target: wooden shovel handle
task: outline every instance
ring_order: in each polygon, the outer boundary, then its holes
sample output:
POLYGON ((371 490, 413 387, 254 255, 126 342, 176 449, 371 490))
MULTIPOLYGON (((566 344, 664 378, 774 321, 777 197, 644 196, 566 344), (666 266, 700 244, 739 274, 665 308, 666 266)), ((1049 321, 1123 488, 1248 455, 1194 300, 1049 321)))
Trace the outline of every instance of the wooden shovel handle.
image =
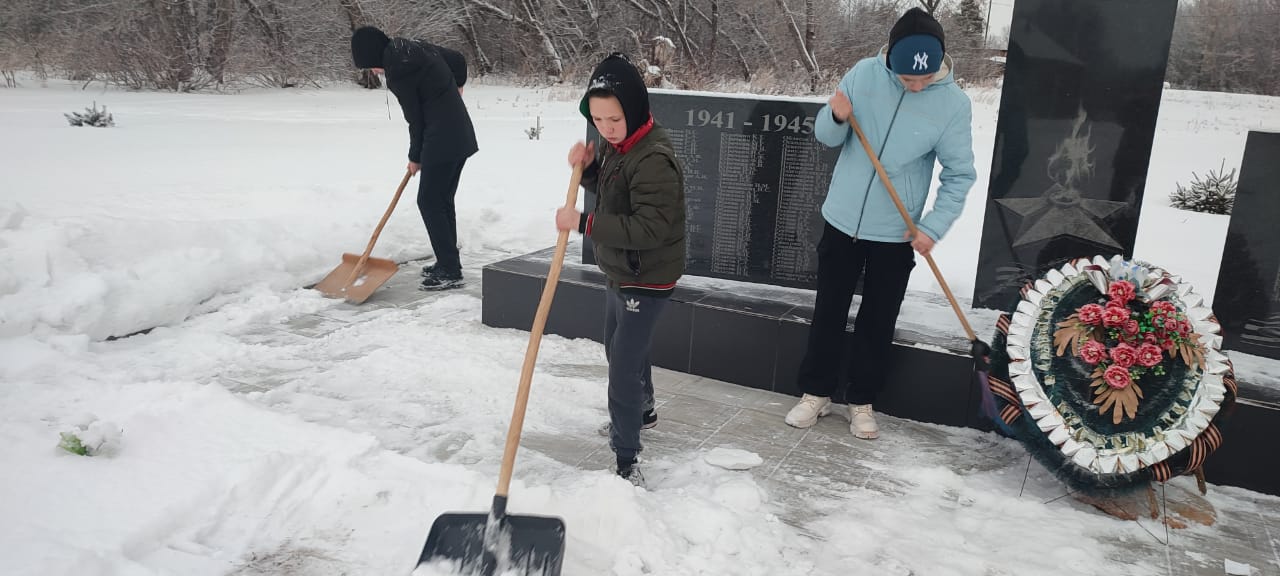
MULTIPOLYGON (((853 115, 850 113, 848 120, 880 178, 889 193, 891 198, 905 222, 908 229, 913 237, 919 233, 918 229, 906 209, 881 163, 853 115)), ((924 256, 950 303, 964 329, 969 340, 973 341, 977 339, 975 334, 930 253, 924 256)))
MULTIPOLYGON (((530 337, 522 369, 517 396, 504 452, 496 495, 505 498, 508 493, 529 396, 532 378, 541 339, 557 285, 566 251, 570 230, 562 230, 559 234, 554 254, 542 294, 530 332, 530 337)), ((580 164, 575 165, 566 197, 565 207, 571 208, 575 206, 583 168, 580 164)))
POLYGON ((359 276, 369 258, 379 236, 394 210, 402 193, 412 176, 412 172, 407 171, 401 181, 391 202, 376 228, 363 254, 344 285, 344 287, 349 287, 359 276))

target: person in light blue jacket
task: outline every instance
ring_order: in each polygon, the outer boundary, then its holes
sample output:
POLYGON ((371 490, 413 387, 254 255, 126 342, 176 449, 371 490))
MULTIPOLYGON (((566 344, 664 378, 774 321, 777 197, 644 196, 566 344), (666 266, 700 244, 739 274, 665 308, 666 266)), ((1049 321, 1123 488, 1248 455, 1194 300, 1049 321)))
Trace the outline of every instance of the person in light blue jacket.
POLYGON ((912 7, 892 27, 889 43, 878 55, 861 60, 842 78, 836 91, 816 117, 815 137, 826 146, 842 148, 822 211, 826 224, 818 249, 818 278, 814 312, 805 356, 797 378, 803 397, 785 418, 787 424, 805 429, 832 410, 832 396, 840 383, 842 359, 846 351, 844 336, 852 297, 861 276, 864 290, 855 322, 845 401, 848 406, 851 432, 858 438, 875 439, 879 434, 871 406, 885 383, 895 325, 915 261, 914 252, 928 254, 960 215, 967 194, 976 179, 971 132, 971 101, 954 81, 942 26, 925 11, 912 7), (920 232, 913 238, 850 125, 849 116, 855 118, 876 153, 920 232), (925 212, 936 163, 941 165, 940 183, 930 212, 925 212))

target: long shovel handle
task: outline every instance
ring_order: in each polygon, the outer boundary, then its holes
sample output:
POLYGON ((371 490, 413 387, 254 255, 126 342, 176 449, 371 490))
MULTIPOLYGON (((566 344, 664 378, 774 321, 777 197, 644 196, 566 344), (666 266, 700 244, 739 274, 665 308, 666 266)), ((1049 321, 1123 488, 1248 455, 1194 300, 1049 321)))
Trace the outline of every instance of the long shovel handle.
MULTIPOLYGON (((913 238, 919 231, 897 193, 890 179, 854 116, 850 114, 848 120, 890 196, 906 224, 913 238)), ((971 342, 977 340, 976 336, 938 267, 930 254, 924 254, 925 258, 937 279, 971 342)))
MULTIPOLYGON (((541 339, 557 285, 566 251, 569 234, 569 230, 562 230, 559 234, 552 262, 530 332, 530 337, 522 369, 516 401, 511 420, 502 462, 496 496, 504 499, 508 493, 529 396, 532 378, 541 339)), ((566 197, 565 207, 571 208, 575 206, 583 168, 580 164, 575 165, 566 197)))
POLYGON ((373 249, 380 234, 393 212, 407 184, 414 174, 407 170, 401 181, 391 202, 376 228, 363 254, 344 285, 344 287, 349 287, 358 278, 366 263, 373 249))

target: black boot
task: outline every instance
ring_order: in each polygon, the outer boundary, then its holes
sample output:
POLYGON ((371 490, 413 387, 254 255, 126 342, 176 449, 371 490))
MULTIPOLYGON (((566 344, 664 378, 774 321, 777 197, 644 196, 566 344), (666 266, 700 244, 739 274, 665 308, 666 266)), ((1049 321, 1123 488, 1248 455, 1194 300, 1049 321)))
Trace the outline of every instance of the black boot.
POLYGON ((447 290, 463 286, 463 277, 461 272, 449 273, 434 268, 431 273, 425 276, 420 285, 420 290, 429 291, 447 290))
POLYGON ((626 459, 619 457, 617 461, 616 473, 622 478, 627 480, 635 486, 643 488, 646 487, 645 480, 639 469, 637 459, 633 458, 626 459))

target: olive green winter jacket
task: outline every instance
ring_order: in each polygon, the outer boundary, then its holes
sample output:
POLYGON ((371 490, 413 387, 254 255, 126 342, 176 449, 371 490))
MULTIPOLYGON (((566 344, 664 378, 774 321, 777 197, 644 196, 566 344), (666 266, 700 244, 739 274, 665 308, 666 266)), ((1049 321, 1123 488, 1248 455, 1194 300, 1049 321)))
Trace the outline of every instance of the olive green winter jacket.
POLYGON ((595 162, 583 174, 582 185, 586 190, 595 194, 596 202, 593 212, 583 218, 582 231, 590 237, 597 264, 613 284, 625 292, 635 291, 655 295, 669 295, 685 269, 685 200, 682 170, 666 130, 655 125, 633 142, 624 142, 620 150, 604 142, 595 162))

